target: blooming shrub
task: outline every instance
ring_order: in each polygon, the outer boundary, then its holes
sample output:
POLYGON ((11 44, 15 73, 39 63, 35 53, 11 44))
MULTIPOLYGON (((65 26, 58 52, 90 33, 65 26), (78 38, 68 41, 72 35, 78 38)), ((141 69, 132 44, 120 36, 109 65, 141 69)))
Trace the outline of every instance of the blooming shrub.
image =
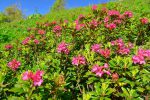
POLYGON ((61 99, 64 100, 78 100, 76 99, 90 100, 143 100, 149 97, 150 91, 150 76, 149 78, 150 70, 150 52, 149 48, 144 48, 142 45, 147 43, 150 34, 148 34, 149 30, 149 23, 148 18, 144 17, 136 19, 132 11, 120 11, 116 9, 110 9, 104 8, 100 9, 97 5, 93 5, 91 9, 91 14, 86 16, 81 14, 72 22, 65 20, 49 22, 41 23, 43 22, 37 22, 35 28, 28 28, 27 31, 30 34, 24 39, 20 39, 20 43, 16 42, 6 45, 3 50, 0 59, 0 99, 5 99, 14 98, 20 100, 37 100, 46 100, 50 99, 57 100, 61 99))

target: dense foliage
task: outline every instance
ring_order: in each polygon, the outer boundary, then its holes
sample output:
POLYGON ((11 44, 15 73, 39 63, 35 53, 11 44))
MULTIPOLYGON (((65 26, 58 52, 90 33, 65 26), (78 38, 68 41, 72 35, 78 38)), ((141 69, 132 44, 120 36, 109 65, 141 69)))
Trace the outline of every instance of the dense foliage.
POLYGON ((136 17, 132 11, 119 10, 120 6, 114 8, 98 7, 97 5, 93 5, 91 9, 90 14, 86 15, 80 14, 73 22, 66 20, 55 21, 47 22, 37 22, 35 27, 26 28, 28 33, 26 37, 15 42, 10 43, 5 45, 5 46, 0 54, 0 99, 17 99, 22 100, 27 99, 48 100, 77 100, 75 99, 82 100, 125 100, 141 100, 148 99, 150 94, 150 75, 150 48, 146 46, 147 47, 142 46, 150 42, 150 25, 149 18, 143 15, 142 17, 136 17))

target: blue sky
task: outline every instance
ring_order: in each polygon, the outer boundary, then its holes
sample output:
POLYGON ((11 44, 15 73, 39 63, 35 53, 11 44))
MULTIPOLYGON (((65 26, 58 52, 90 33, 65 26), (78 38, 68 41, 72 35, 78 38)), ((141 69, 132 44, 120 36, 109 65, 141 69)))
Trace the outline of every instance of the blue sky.
MULTIPOLYGON (((16 4, 20 7, 18 8, 21 8, 24 14, 27 15, 34 14, 36 11, 36 9, 39 13, 43 14, 47 14, 45 13, 49 12, 51 6, 54 4, 55 0, 0 0, 0 12, 2 12, 6 7, 11 5, 16 4)), ((108 1, 110 0, 66 0, 66 6, 65 4, 66 8, 70 9, 69 8, 81 7, 90 5, 95 4, 103 3, 108 1)))

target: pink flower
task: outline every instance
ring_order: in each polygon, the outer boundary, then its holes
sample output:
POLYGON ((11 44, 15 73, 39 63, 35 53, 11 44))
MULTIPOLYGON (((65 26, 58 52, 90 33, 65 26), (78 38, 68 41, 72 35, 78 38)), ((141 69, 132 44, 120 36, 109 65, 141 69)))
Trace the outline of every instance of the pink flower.
POLYGON ((120 14, 120 12, 115 10, 109 10, 108 13, 109 16, 119 16, 120 14))
POLYGON ((123 55, 124 54, 128 54, 130 51, 130 49, 126 47, 122 47, 120 48, 119 48, 118 52, 123 55))
POLYGON ((106 58, 109 58, 110 56, 110 50, 108 49, 103 49, 105 50, 101 49, 99 53, 106 58))
POLYGON ((116 28, 116 24, 112 23, 108 24, 104 24, 106 25, 104 26, 110 30, 115 29, 116 28))
POLYGON ((133 17, 133 13, 130 11, 126 11, 126 13, 125 11, 123 15, 126 17, 131 18, 133 17))
POLYGON ((83 24, 76 24, 75 29, 78 31, 86 25, 83 24))
POLYGON ((107 23, 109 20, 109 16, 108 16, 104 18, 104 23, 107 23))
POLYGON ((22 76, 22 80, 29 80, 33 75, 34 74, 30 71, 25 71, 27 72, 24 72, 22 76))
POLYGON ((144 57, 150 57, 150 50, 144 50, 140 48, 138 51, 137 55, 140 55, 144 57))
POLYGON ((113 73, 112 76, 112 80, 117 81, 119 79, 119 75, 117 73, 113 73))
POLYGON ((139 55, 136 55, 132 57, 133 63, 136 64, 145 64, 145 61, 143 56, 139 55))
POLYGON ((98 6, 97 5, 93 5, 92 8, 93 11, 97 10, 98 6))
POLYGON ((101 44, 100 46, 100 44, 95 44, 91 46, 92 51, 95 52, 99 53, 100 49, 101 44))
POLYGON ((37 44, 39 44, 39 40, 35 39, 34 38, 34 43, 37 44))
POLYGON ((56 52, 61 53, 69 54, 69 51, 67 47, 68 47, 68 44, 64 43, 66 42, 62 42, 58 45, 57 50, 58 51, 56 52))
POLYGON ((38 70, 38 72, 37 70, 35 74, 33 74, 32 79, 34 86, 40 86, 43 82, 42 75, 45 73, 42 71, 38 70))
POLYGON ((43 35, 46 33, 45 30, 40 29, 39 31, 38 29, 38 34, 43 35))
POLYGON ((64 20, 64 23, 67 24, 68 22, 68 20, 64 20))
POLYGON ((140 21, 142 24, 147 24, 149 22, 148 18, 141 18, 140 21))
POLYGON ((86 60, 85 60, 84 56, 78 55, 77 57, 73 57, 72 62, 72 64, 78 66, 79 64, 84 65, 86 64, 86 60))
POLYGON ((14 59, 8 63, 8 67, 12 69, 14 71, 16 71, 19 67, 21 64, 20 62, 15 59, 14 59))
POLYGON ((120 20, 114 20, 113 23, 117 24, 121 24, 123 22, 120 20))
POLYGON ((132 58, 134 64, 145 64, 146 62, 145 63, 145 58, 148 57, 149 59, 150 55, 150 50, 144 50, 140 48, 137 53, 137 55, 134 55, 132 58))
POLYGON ((8 45, 5 45, 5 49, 9 50, 13 48, 14 47, 10 44, 6 44, 8 45))
POLYGON ((30 79, 31 80, 32 80, 34 86, 40 86, 43 82, 42 75, 43 77, 44 71, 41 71, 39 70, 35 72, 37 73, 33 74, 33 72, 28 71, 24 72, 22 76, 22 80, 26 80, 25 81, 30 79))
POLYGON ((80 20, 84 18, 85 18, 85 16, 81 14, 78 16, 78 20, 80 20))
POLYGON ((106 63, 105 62, 104 66, 100 66, 97 64, 93 66, 91 71, 96 74, 96 76, 102 77, 103 75, 104 74, 111 75, 110 71, 105 69, 108 69, 108 64, 106 63))
POLYGON ((53 32, 56 33, 56 36, 60 36, 62 31, 62 27, 58 25, 56 25, 55 27, 54 25, 53 32))
POLYGON ((98 25, 99 24, 98 21, 97 21, 94 19, 89 23, 91 28, 96 28, 98 25))
POLYGON ((124 43, 122 39, 120 38, 114 41, 111 41, 111 45, 114 45, 112 46, 116 45, 120 48, 124 46, 124 43))
POLYGON ((126 46, 121 38, 118 39, 114 41, 111 41, 111 45, 114 46, 115 44, 118 48, 117 52, 123 55, 126 54, 127 54, 131 51, 130 50, 133 46, 133 44, 129 42, 127 46, 126 46))
POLYGON ((28 43, 31 38, 29 37, 26 38, 26 39, 22 41, 23 46, 24 45, 28 44, 28 43))

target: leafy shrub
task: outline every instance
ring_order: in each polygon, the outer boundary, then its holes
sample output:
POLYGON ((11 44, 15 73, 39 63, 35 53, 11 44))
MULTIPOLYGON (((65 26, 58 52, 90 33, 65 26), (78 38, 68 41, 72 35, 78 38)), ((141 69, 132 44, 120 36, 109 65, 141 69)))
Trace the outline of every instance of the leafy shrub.
POLYGON ((150 71, 149 69, 150 65, 150 49, 145 49, 139 46, 148 43, 149 39, 149 33, 148 35, 149 27, 149 19, 142 17, 143 21, 139 17, 139 19, 134 18, 134 15, 132 11, 127 11, 121 12, 115 9, 99 8, 98 6, 94 5, 91 10, 91 14, 87 15, 88 16, 82 15, 78 16, 74 22, 64 21, 57 21, 41 23, 39 22, 36 23, 36 27, 28 28, 29 35, 20 42, 18 42, 6 45, 0 57, 0 99, 11 99, 9 98, 17 99, 35 99, 44 100, 51 99, 58 100, 56 99, 69 100, 76 99, 91 100, 104 99, 108 100, 112 99, 116 100, 118 99, 137 100, 141 99, 148 98, 150 91, 149 77, 150 71))

